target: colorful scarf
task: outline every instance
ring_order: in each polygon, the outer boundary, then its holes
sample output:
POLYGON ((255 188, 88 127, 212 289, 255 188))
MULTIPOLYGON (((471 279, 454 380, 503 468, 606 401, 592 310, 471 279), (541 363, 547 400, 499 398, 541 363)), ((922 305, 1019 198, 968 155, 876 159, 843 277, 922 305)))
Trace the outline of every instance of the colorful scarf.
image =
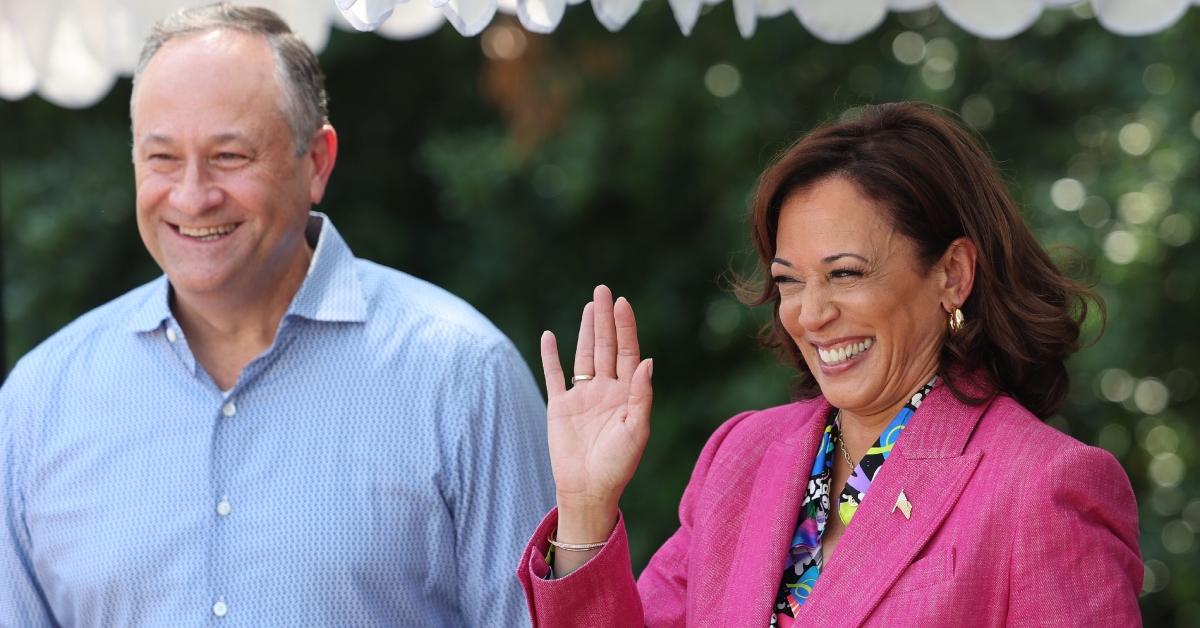
MULTIPOLYGON (((834 418, 836 414, 829 418, 819 445, 801 509, 801 517, 788 553, 781 584, 773 609, 770 627, 788 628, 793 625, 793 617, 807 600, 822 570, 823 560, 821 543, 830 507, 831 479, 840 426, 834 418)), ((936 375, 912 396, 909 402, 897 414, 855 467, 839 497, 838 516, 844 525, 849 525, 883 464, 890 455, 904 428, 937 381, 936 375)))

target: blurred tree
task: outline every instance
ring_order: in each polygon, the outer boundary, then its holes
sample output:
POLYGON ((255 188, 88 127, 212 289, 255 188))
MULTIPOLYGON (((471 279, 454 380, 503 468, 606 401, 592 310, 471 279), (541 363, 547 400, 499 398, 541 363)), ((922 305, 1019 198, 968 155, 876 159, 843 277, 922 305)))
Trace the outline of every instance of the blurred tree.
MULTIPOLYGON (((767 313, 744 308, 726 289, 728 273, 754 270, 745 210, 755 177, 770 157, 812 126, 858 104, 908 99, 929 100, 959 113, 988 143, 1043 243, 1073 247, 1110 307, 1106 333, 1072 362, 1075 383, 1069 403, 1050 423, 1116 454, 1128 470, 1141 504, 1142 549, 1147 566, 1143 605, 1147 625, 1199 626, 1200 453, 1196 436, 1200 339, 1196 335, 1200 210, 1200 88, 1193 69, 1200 16, 1196 10, 1156 37, 1120 39, 1074 10, 1048 11, 1032 29, 1011 41, 984 41, 964 34, 933 10, 891 16, 881 28, 852 45, 833 46, 816 41, 790 18, 763 21, 751 42, 738 38, 728 3, 714 7, 689 39, 679 35, 664 3, 646 6, 622 33, 606 33, 584 6, 572 9, 554 36, 531 36, 509 19, 498 19, 479 39, 464 39, 448 29, 414 42, 337 32, 323 56, 342 153, 323 211, 330 212, 356 253, 434 281, 468 299, 510 335, 538 373, 535 339, 544 327, 573 338, 578 312, 594 283, 604 281, 636 306, 646 354, 656 357, 656 407, 650 447, 625 498, 635 562, 640 567, 677 524, 674 509, 701 445, 718 423, 740 410, 786 402, 790 373, 754 344, 767 313)), ((136 235, 128 131, 129 82, 124 80, 101 105, 85 111, 63 111, 35 99, 0 104, 4 272, 9 364, 77 315, 158 274, 136 235)))

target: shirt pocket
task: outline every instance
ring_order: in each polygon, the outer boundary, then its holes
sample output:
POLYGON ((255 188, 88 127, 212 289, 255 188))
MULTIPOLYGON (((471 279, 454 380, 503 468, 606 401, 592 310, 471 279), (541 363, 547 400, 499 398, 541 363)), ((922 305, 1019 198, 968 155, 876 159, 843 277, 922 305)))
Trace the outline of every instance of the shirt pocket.
POLYGON ((956 554, 954 546, 937 548, 916 560, 903 570, 899 578, 888 591, 888 596, 900 595, 929 588, 933 586, 950 582, 954 576, 956 554))

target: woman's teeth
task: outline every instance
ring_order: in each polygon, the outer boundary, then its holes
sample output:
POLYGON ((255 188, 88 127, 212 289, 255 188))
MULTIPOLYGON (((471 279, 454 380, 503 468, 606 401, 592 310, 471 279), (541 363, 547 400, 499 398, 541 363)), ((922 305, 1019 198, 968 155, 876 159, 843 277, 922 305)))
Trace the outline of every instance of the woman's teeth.
POLYGON ((237 224, 229 224, 211 227, 204 227, 194 228, 182 226, 178 227, 179 233, 186 236, 204 241, 215 240, 231 232, 236 228, 237 224))
POLYGON ((845 361, 861 353, 869 348, 873 345, 873 340, 869 338, 857 343, 851 344, 840 348, 829 350, 818 348, 818 353, 822 362, 828 365, 835 365, 845 361))

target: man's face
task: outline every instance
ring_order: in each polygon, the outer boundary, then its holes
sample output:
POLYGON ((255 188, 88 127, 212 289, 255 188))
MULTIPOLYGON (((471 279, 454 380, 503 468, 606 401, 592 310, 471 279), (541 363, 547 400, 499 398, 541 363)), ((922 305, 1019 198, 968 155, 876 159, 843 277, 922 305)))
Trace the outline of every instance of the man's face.
POLYGON ((260 36, 229 30, 216 30, 172 40, 158 51, 139 78, 133 100, 133 143, 139 232, 149 253, 168 275, 178 295, 197 296, 221 291, 222 298, 261 298, 263 290, 279 289, 281 279, 305 264, 308 255, 303 235, 309 207, 323 195, 326 172, 313 158, 313 150, 297 157, 289 128, 280 106, 281 94, 269 45, 260 36))

